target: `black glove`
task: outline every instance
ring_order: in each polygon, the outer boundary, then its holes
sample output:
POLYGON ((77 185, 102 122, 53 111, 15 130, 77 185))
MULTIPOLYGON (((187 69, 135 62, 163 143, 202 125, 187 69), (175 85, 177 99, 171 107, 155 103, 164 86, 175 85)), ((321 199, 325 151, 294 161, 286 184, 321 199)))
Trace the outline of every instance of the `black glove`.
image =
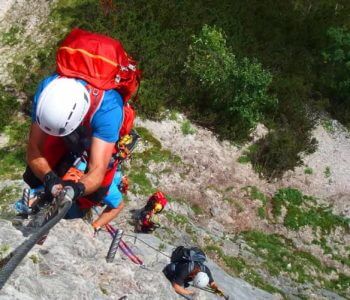
POLYGON ((57 189, 58 185, 62 185, 62 181, 63 182, 53 171, 49 171, 44 177, 44 184, 45 194, 48 196, 57 196, 59 190, 57 189))
POLYGON ((64 187, 68 186, 72 187, 74 191, 74 195, 72 200, 75 201, 77 200, 84 195, 85 191, 85 185, 81 182, 76 182, 69 180, 65 180, 67 181, 63 181, 63 183, 64 187))

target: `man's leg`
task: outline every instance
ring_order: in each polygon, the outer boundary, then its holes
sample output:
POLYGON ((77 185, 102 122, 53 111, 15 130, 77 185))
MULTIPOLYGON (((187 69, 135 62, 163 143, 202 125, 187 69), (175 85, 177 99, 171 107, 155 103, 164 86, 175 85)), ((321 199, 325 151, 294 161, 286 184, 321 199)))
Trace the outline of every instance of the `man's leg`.
POLYGON ((114 178, 106 196, 104 197, 103 202, 103 203, 107 205, 107 206, 102 213, 100 217, 96 220, 92 224, 95 229, 99 228, 107 224, 114 219, 115 219, 120 212, 124 207, 124 203, 122 200, 122 195, 119 189, 119 185, 121 180, 121 176, 120 172, 116 172, 114 178))

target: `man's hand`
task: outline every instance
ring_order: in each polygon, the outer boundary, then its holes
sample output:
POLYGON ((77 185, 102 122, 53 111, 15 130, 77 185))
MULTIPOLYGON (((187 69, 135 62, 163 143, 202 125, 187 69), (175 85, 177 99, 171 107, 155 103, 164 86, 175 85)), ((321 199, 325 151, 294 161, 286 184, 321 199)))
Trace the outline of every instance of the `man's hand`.
POLYGON ((44 177, 44 184, 45 192, 47 195, 51 195, 54 197, 58 196, 59 192, 62 191, 63 185, 62 186, 63 181, 52 171, 49 171, 44 177))
POLYGON ((79 199, 80 197, 84 195, 85 191, 85 185, 81 182, 76 182, 69 180, 65 180, 67 181, 63 181, 63 185, 64 187, 69 186, 74 190, 74 195, 72 200, 75 201, 79 199))

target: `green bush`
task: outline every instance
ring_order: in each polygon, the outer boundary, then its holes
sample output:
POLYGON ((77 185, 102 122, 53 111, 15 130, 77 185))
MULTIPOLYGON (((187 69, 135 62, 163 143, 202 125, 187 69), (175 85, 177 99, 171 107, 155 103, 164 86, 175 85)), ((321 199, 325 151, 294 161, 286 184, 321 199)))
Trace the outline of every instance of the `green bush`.
POLYGON ((191 123, 188 120, 184 121, 181 125, 181 130, 184 135, 192 134, 196 133, 196 131, 194 127, 192 127, 191 123))
POLYGON ((278 109, 277 117, 273 123, 269 122, 272 128, 266 136, 260 139, 255 143, 254 147, 250 147, 248 155, 252 163, 255 170, 262 175, 270 179, 275 178, 280 178, 286 171, 291 170, 302 164, 302 154, 310 154, 317 150, 317 140, 313 138, 311 133, 315 123, 313 118, 307 114, 307 110, 304 104, 296 99, 286 98, 280 102, 278 109))
POLYGON ((185 69, 187 73, 193 79, 188 81, 188 88, 200 91, 197 93, 204 96, 196 98, 197 109, 202 110, 209 110, 214 116, 216 123, 220 124, 219 131, 223 135, 236 138, 245 136, 255 125, 259 121, 263 119, 264 111, 269 108, 276 106, 277 102, 276 98, 268 94, 268 88, 272 80, 272 75, 262 68, 261 64, 254 60, 252 61, 247 58, 239 59, 233 54, 232 49, 228 47, 223 31, 217 28, 205 25, 199 34, 192 37, 192 42, 189 49, 189 53, 185 65, 185 69))
POLYGON ((322 53, 325 65, 324 74, 322 84, 326 89, 326 94, 331 100, 330 112, 347 126, 350 126, 350 30, 345 27, 332 27, 326 32, 329 39, 329 47, 322 53))

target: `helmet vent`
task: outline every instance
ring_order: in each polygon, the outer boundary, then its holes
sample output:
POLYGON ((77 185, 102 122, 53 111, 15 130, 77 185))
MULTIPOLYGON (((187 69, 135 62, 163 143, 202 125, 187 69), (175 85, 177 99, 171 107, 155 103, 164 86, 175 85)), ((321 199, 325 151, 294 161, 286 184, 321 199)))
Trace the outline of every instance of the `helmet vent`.
POLYGON ((40 125, 40 120, 38 116, 36 118, 37 123, 40 125))
POLYGON ((51 129, 45 126, 45 129, 50 132, 51 130, 51 129))
POLYGON ((68 117, 68 119, 69 121, 73 113, 73 111, 71 111, 68 117))
POLYGON ((58 133, 59 135, 63 135, 64 131, 65 133, 65 128, 60 128, 58 133))
POLYGON ((84 94, 84 98, 87 103, 89 103, 89 100, 86 94, 84 94))

